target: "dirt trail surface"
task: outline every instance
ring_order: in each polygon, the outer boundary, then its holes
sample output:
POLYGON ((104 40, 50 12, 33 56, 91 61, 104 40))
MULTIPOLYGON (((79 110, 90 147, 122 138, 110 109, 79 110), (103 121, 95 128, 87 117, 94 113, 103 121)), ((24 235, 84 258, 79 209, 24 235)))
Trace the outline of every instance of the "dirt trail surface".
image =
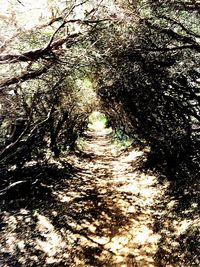
POLYGON ((43 193, 38 195, 38 199, 31 200, 31 194, 28 202, 24 202, 18 198, 19 206, 11 210, 5 208, 2 212, 1 235, 1 253, 0 266, 107 266, 149 266, 190 266, 185 260, 185 247, 180 248, 180 235, 189 227, 190 221, 176 218, 173 212, 176 201, 166 196, 167 182, 160 183, 157 177, 149 173, 144 173, 138 170, 138 164, 143 158, 143 151, 133 150, 120 155, 119 150, 111 142, 108 130, 104 130, 97 132, 87 132, 87 144, 81 156, 71 155, 65 160, 75 166, 77 172, 68 178, 58 178, 56 183, 42 183, 43 193), (171 260, 171 253, 173 253, 173 260, 171 260))
MULTIPOLYGON (((110 144, 110 138, 103 132, 93 134, 85 152, 91 156, 92 160, 85 159, 80 164, 81 173, 80 173, 83 183, 80 184, 80 191, 86 193, 86 195, 93 196, 92 207, 94 214, 93 218, 86 222, 88 236, 98 244, 101 244, 102 253, 99 256, 102 262, 108 266, 142 266, 155 266, 154 260, 154 256, 157 250, 157 244, 160 237, 153 232, 154 220, 156 213, 154 209, 156 203, 159 203, 162 196, 160 187, 156 177, 133 171, 133 164, 142 156, 143 152, 134 150, 126 155, 118 156, 119 152, 114 145, 110 144)), ((87 207, 91 210, 89 202, 87 207)))

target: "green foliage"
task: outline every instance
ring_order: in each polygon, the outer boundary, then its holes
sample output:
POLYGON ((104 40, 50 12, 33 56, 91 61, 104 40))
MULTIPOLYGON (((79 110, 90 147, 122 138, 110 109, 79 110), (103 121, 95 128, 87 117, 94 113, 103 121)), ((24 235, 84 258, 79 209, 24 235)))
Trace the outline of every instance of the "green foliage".
POLYGON ((119 129, 115 129, 115 131, 113 133, 113 143, 117 145, 119 148, 124 149, 131 147, 133 143, 133 139, 129 136, 126 134, 125 133, 122 129, 118 128, 119 129))
POLYGON ((82 149, 83 151, 86 146, 87 144, 86 138, 82 136, 79 136, 76 141, 76 143, 77 149, 82 151, 82 149))

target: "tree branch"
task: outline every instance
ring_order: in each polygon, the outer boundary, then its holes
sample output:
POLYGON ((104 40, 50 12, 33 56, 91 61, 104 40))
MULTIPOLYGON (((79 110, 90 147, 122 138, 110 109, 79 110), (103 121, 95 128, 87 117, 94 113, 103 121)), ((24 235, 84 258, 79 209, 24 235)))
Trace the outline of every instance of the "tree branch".
POLYGON ((54 105, 53 104, 49 112, 48 113, 46 118, 42 121, 37 123, 32 129, 27 136, 25 140, 22 140, 22 138, 26 135, 28 128, 28 124, 27 126, 21 134, 17 139, 17 140, 5 147, 0 153, 0 161, 8 155, 22 143, 26 143, 33 135, 37 130, 40 127, 47 122, 50 118, 52 114, 54 107, 54 105))
POLYGON ((26 128, 24 130, 16 140, 17 141, 15 141, 4 148, 0 153, 0 161, 8 154, 16 147, 18 146, 18 144, 26 133, 28 129, 28 126, 26 126, 26 128))
MULTIPOLYGON (((197 48, 193 46, 195 45, 183 45, 181 46, 165 47, 150 48, 146 48, 136 49, 138 52, 138 50, 143 51, 141 50, 152 52, 161 52, 174 51, 188 49, 195 49, 197 48)), ((200 49, 199 47, 198 49, 200 49)))
POLYGON ((70 47, 75 41, 76 43, 76 38, 84 34, 82 32, 76 33, 71 34, 66 36, 65 37, 53 42, 53 40, 58 31, 68 23, 77 23, 90 25, 88 24, 94 24, 110 20, 111 19, 103 19, 101 20, 72 20, 64 21, 53 34, 49 42, 45 47, 34 50, 29 51, 21 54, 12 54, 0 55, 0 64, 8 64, 12 63, 23 62, 34 61, 44 57, 46 57, 46 59, 50 58, 51 60, 51 50, 56 49, 60 46, 65 43, 69 40, 70 42, 70 47))
POLYGON ((171 29, 167 28, 163 28, 156 24, 151 23, 149 20, 144 19, 143 21, 145 22, 147 26, 160 32, 166 34, 172 38, 177 41, 179 41, 189 46, 190 43, 190 50, 191 49, 193 49, 197 51, 198 52, 200 52, 200 44, 197 43, 193 38, 186 36, 184 36, 175 32, 171 29))
POLYGON ((9 190, 20 184, 28 182, 27 180, 22 180, 24 181, 18 181, 11 184, 5 188, 1 190, 0 191, 0 196, 5 195, 7 192, 9 190))
POLYGON ((191 35, 197 38, 200 38, 200 35, 196 33, 195 33, 187 28, 181 23, 171 18, 164 15, 160 16, 158 16, 160 19, 164 19, 172 23, 173 24, 174 24, 180 27, 183 31, 189 35, 191 35))
POLYGON ((48 71, 54 64, 52 61, 51 62, 47 62, 43 67, 37 70, 28 71, 22 74, 5 80, 0 83, 0 93, 7 89, 8 86, 14 84, 21 82, 23 82, 30 79, 33 79, 40 76, 48 71))

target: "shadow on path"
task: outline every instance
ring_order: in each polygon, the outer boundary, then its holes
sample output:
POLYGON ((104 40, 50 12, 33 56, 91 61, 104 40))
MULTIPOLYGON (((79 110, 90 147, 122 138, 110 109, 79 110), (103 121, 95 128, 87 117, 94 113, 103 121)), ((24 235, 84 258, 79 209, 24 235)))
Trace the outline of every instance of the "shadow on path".
MULTIPOLYGON (((61 161, 68 162, 77 170, 69 176, 68 171, 69 165, 61 168, 49 166, 40 171, 40 177, 31 178, 37 184, 27 183, 23 191, 23 196, 14 191, 9 193, 9 197, 4 196, 1 200, 0 249, 0 266, 142 266, 199 266, 194 254, 197 250, 187 251, 188 245, 181 247, 180 241, 184 234, 191 230, 191 221, 194 232, 190 235, 195 233, 197 219, 186 220, 174 213, 177 202, 167 192, 169 184, 166 180, 160 182, 157 176, 151 173, 139 171, 139 167, 144 159, 144 152, 136 149, 120 155, 116 147, 110 143, 110 134, 106 131, 86 133, 87 145, 82 153, 71 155, 61 161), (175 253, 170 257, 170 252, 175 253)), ((37 177, 37 170, 33 171, 37 177)), ((25 175, 30 174, 30 169, 25 175)))

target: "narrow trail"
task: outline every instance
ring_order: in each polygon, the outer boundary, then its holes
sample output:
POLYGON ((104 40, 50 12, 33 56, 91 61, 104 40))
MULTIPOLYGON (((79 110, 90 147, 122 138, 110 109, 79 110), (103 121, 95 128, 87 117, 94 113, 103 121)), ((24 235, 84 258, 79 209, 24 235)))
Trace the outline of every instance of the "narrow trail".
POLYGON ((69 199, 72 201, 71 196, 74 195, 74 200, 73 209, 82 214, 78 225, 74 226, 79 231, 84 231, 87 238, 83 237, 79 239, 79 244, 86 244, 95 246, 93 251, 90 247, 89 252, 93 266, 156 266, 154 258, 158 248, 159 235, 154 233, 155 218, 159 213, 158 207, 162 200, 165 188, 159 184, 157 178, 149 174, 140 173, 135 167, 144 153, 138 150, 134 150, 126 155, 119 156, 119 152, 115 145, 111 144, 109 134, 104 130, 90 133, 87 140, 87 145, 84 151, 88 157, 80 159, 72 158, 71 161, 80 171, 77 175, 77 177, 69 187, 64 195, 57 193, 63 203, 69 199), (83 197, 85 194, 85 201, 83 197))
POLYGON ((195 250, 191 253, 187 245, 182 245, 189 240, 183 235, 188 229, 194 236, 194 223, 198 221, 197 205, 193 203, 193 208, 177 216, 175 209, 177 201, 169 197, 166 192, 169 185, 167 182, 160 182, 158 178, 152 174, 139 171, 140 162, 145 159, 144 152, 136 149, 129 152, 121 153, 112 142, 108 130, 103 130, 98 132, 88 132, 86 138, 86 145, 81 155, 72 154, 62 159, 74 165, 77 171, 70 177, 62 176, 56 171, 53 175, 53 181, 49 180, 40 183, 40 187, 36 188, 34 192, 27 193, 26 199, 20 196, 3 207, 5 200, 2 202, 0 230, 0 266, 54 266, 85 267, 89 266, 124 267, 185 266, 200 266, 195 250), (189 228, 191 224, 193 228, 189 228))

